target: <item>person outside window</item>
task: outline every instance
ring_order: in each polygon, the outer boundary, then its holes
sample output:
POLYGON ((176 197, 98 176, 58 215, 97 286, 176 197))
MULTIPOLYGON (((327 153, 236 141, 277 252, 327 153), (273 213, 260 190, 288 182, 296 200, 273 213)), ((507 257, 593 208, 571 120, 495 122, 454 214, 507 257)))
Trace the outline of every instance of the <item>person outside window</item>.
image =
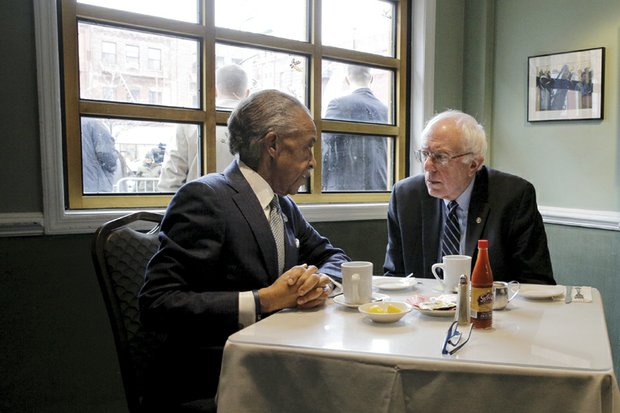
MULTIPOLYGON (((385 137, 327 133, 322 137, 322 191, 387 191, 387 142, 385 137)), ((326 119, 359 121, 373 123, 387 123, 388 117, 387 107, 375 96, 370 88, 373 79, 368 67, 353 65, 348 65, 345 81, 353 91, 348 95, 336 98, 329 102, 325 117, 326 119)))
POLYGON ((115 141, 108 129, 101 120, 93 118, 82 118, 81 122, 82 150, 83 193, 99 193, 112 192, 120 171, 119 164, 119 154, 115 146, 115 141))
MULTIPOLYGON (((185 183, 200 177, 198 127, 197 125, 184 124, 177 127, 175 138, 176 145, 168 151, 168 155, 164 163, 158 185, 158 190, 164 192, 174 192, 185 183)), ((221 109, 233 109, 240 100, 249 95, 248 76, 244 69, 238 65, 226 65, 216 71, 216 108, 221 109)), ((218 156, 218 171, 221 165, 227 165, 233 158, 228 147, 226 136, 222 134, 222 136, 216 136, 216 152, 218 156)))

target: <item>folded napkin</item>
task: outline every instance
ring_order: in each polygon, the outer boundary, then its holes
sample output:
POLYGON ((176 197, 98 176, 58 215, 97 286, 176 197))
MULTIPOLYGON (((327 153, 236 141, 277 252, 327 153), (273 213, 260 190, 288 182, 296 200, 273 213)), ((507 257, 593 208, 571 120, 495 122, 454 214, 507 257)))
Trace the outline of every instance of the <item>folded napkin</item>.
POLYGON ((586 286, 574 286, 571 290, 572 303, 573 302, 589 303, 592 302, 592 287, 586 286))

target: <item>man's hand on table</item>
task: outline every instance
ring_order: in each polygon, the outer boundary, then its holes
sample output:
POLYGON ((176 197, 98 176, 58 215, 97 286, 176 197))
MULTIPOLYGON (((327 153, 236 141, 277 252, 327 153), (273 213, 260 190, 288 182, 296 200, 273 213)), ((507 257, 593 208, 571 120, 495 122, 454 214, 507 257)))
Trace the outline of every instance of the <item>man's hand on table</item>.
POLYGON ((262 311, 267 313, 290 307, 311 308, 324 304, 333 287, 330 278, 323 274, 317 273, 318 267, 304 264, 293 267, 280 276, 273 284, 268 287, 259 290, 259 294, 262 311))

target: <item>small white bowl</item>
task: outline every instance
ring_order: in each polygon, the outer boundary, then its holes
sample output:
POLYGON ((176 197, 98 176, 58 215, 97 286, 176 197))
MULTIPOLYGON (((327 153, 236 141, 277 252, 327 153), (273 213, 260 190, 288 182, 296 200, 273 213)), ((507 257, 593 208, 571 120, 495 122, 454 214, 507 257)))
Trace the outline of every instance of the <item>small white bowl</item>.
POLYGON ((364 304, 358 307, 359 312, 363 313, 376 322, 383 323, 390 323, 398 321, 412 310, 412 306, 404 302, 390 301, 386 301, 382 302, 373 302, 364 304), (372 307, 377 306, 386 311, 381 313, 367 311, 372 307), (399 309, 400 311, 396 313, 388 313, 387 309, 390 305, 399 309))

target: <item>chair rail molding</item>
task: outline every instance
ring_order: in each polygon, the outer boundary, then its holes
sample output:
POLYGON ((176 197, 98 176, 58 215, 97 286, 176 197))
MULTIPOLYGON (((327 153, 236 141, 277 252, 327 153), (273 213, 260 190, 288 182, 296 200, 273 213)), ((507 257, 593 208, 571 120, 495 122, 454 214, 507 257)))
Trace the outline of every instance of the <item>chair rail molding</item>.
MULTIPOLYGON (((308 222, 326 222, 372 220, 385 220, 387 215, 388 203, 376 203, 372 204, 344 204, 312 205, 302 204, 298 206, 308 222)), ((612 211, 603 211, 540 206, 539 210, 543 218, 544 223, 568 226, 607 230, 620 231, 620 212, 612 211)), ((0 237, 23 236, 50 234, 50 231, 45 231, 45 221, 42 212, 29 212, 27 213, 0 213, 0 237)), ((89 213, 87 217, 74 217, 82 223, 78 225, 65 227, 63 231, 58 231, 54 233, 87 233, 92 232, 99 226, 107 221, 135 211, 130 210, 120 211, 101 211, 97 216, 89 213)), ((152 212, 163 212, 163 210, 152 210, 152 212)))
POLYGON ((546 206, 539 206, 539 210, 545 223, 598 229, 611 230, 620 231, 620 212, 614 211, 603 211, 565 208, 546 206))
POLYGON ((0 214, 0 237, 24 236, 42 235, 44 232, 43 221, 43 214, 39 212, 32 213, 6 213, 0 214))

